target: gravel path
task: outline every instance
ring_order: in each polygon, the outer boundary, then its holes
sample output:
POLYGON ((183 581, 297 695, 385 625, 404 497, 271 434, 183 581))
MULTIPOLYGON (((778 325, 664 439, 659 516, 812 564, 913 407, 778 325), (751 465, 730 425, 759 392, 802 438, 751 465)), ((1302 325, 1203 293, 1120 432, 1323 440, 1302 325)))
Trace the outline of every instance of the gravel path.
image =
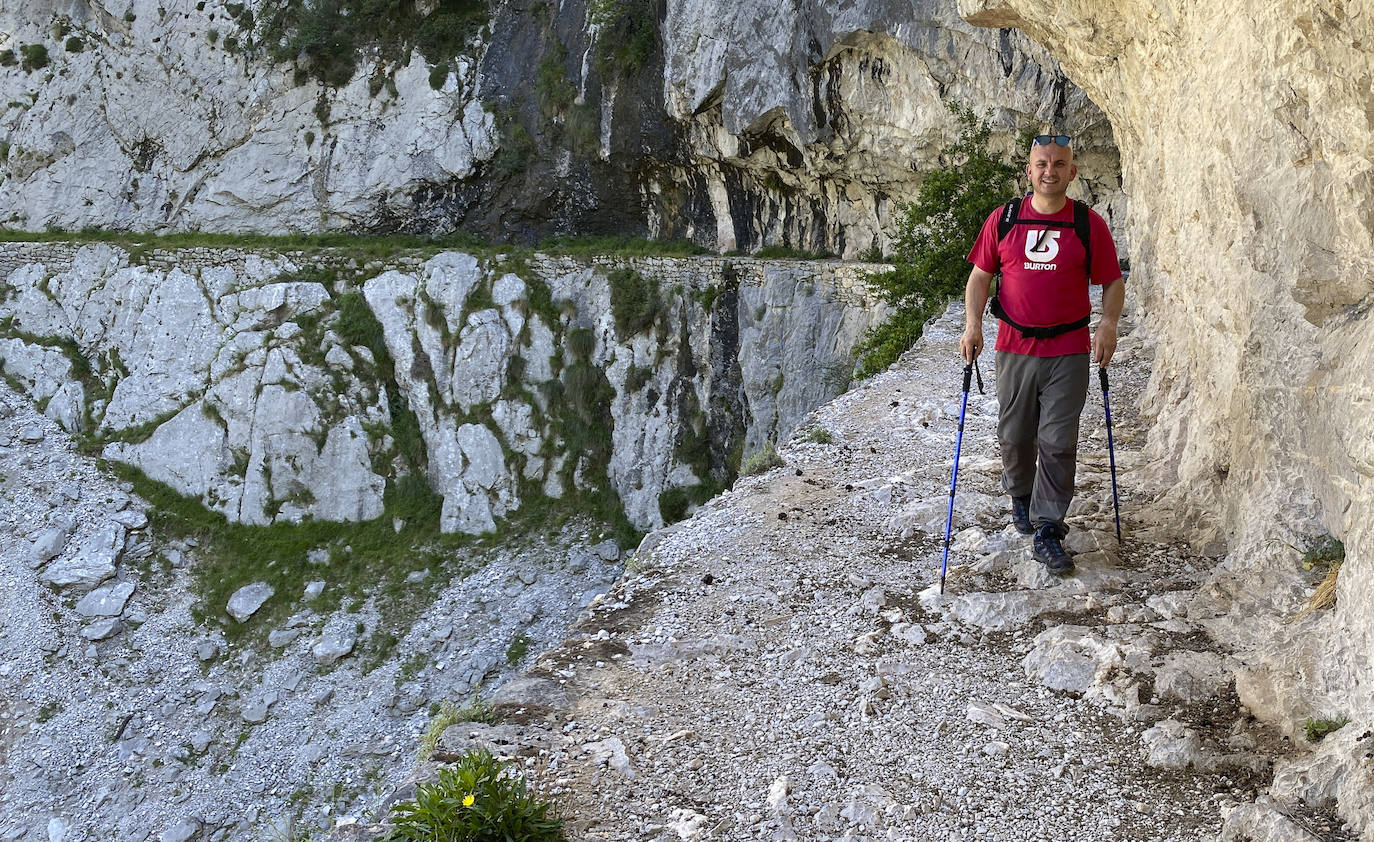
MULTIPOLYGON (((780 450, 787 466, 741 481, 688 520, 648 537, 621 578, 616 553, 567 533, 553 547, 498 548, 466 563, 484 572, 443 585, 387 662, 365 673, 353 657, 322 665, 311 647, 347 625, 378 633, 371 607, 317 617, 304 601, 270 653, 234 646, 190 619, 193 544, 170 545, 148 534, 142 504, 4 384, 0 395, 0 840, 200 840, 368 838, 381 829, 364 821, 436 771, 412 760, 432 704, 500 683, 508 645, 523 633, 536 664, 490 696, 500 724, 451 726, 437 746, 448 757, 479 741, 517 759, 542 792, 556 801, 573 840, 1191 840, 1252 838, 1223 820, 1238 804, 1271 824, 1275 814, 1249 804, 1268 783, 1272 759, 1285 750, 1236 703, 1227 653, 1217 651, 1182 609, 1216 562, 1191 554, 1146 484, 1137 401, 1148 375, 1146 350, 1128 329, 1111 374, 1125 543, 1115 542, 1100 398, 1095 391, 1084 416, 1079 496, 1069 518, 1079 571, 1062 581, 1048 577, 1010 526, 996 480, 994 372, 986 372, 988 394, 970 396, 947 593, 936 590, 960 386, 957 307, 931 325, 923 342, 900 364, 825 406, 780 450), (99 599, 83 599, 89 587, 44 584, 62 570, 100 579, 99 599)), ((1312 831, 1265 840, 1352 839, 1328 815, 1285 816, 1312 831)))
POLYGON ((1079 573, 1059 582, 1029 558, 1029 541, 1006 525, 1006 500, 997 489, 995 373, 987 371, 987 395, 970 395, 948 593, 936 591, 958 407, 957 332, 963 317, 956 304, 898 366, 823 407, 781 451, 788 465, 738 483, 687 521, 647 538, 626 576, 528 677, 526 704, 506 720, 539 726, 503 745, 483 726, 454 726, 440 742, 450 750, 484 739, 522 761, 539 787, 559 804, 572 840, 771 839, 1036 840, 1200 840, 1217 838, 1225 810, 1252 799, 1266 780, 1271 745, 1238 707, 1225 680, 1208 684, 1205 668, 1170 670, 1179 652, 1206 665, 1221 662, 1197 630, 1169 612, 1170 595, 1187 593, 1213 564, 1176 546, 1131 538, 1150 492, 1133 484, 1143 439, 1134 405, 1148 373, 1139 341, 1127 334, 1111 373, 1117 457, 1123 486, 1124 546, 1115 542, 1101 397, 1095 392, 1084 415, 1079 500, 1070 514, 1079 573))

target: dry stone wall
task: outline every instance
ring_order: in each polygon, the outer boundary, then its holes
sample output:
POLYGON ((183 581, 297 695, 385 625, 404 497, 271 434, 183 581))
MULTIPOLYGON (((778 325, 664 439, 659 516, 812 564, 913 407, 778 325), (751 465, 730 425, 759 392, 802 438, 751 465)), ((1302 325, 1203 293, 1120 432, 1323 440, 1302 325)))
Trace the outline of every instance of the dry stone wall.
POLYGON ((1374 706, 1374 428, 1368 402, 1374 391, 1374 241, 1374 162, 1371 153, 1374 16, 1367 4, 1322 0, 1314 3, 1056 2, 960 0, 960 11, 969 21, 989 27, 1018 27, 1047 47, 1111 120, 1130 201, 1131 282, 1141 287, 1143 320, 1158 350, 1147 404, 1155 419, 1151 447, 1160 471, 1157 480, 1197 537, 1224 538, 1230 551, 1211 585, 1212 630, 1251 653, 1252 666, 1237 678, 1242 697, 1257 713, 1293 730, 1307 717, 1349 716, 1368 725, 1374 706), (1299 548, 1326 532, 1345 542, 1335 611, 1296 630, 1275 620, 1295 612, 1311 588, 1298 569, 1299 548))
POLYGON ((861 279, 871 266, 720 259, 510 257, 448 252, 367 265, 330 253, 261 254, 214 248, 137 255, 107 244, 14 243, 0 248, 5 280, 0 288, 0 367, 54 418, 108 458, 131 466, 239 522, 374 519, 385 512, 389 493, 407 475, 421 476, 443 500, 441 526, 445 532, 485 533, 532 497, 612 490, 632 523, 646 529, 677 518, 731 480, 742 459, 788 436, 808 412, 848 386, 853 344, 884 312, 861 279))

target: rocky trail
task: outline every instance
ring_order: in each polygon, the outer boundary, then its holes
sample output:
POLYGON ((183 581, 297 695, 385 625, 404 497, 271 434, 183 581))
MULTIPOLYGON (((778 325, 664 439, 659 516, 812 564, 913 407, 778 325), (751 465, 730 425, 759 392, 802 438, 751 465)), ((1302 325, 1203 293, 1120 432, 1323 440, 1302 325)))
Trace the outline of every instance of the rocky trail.
MULTIPOLYGON (((956 306, 897 367, 820 408, 780 450, 787 466, 744 479, 687 520, 650 535, 622 572, 617 549, 569 532, 551 545, 493 547, 441 575, 406 580, 427 602, 385 660, 365 666, 359 653, 386 633, 371 599, 320 612, 309 588, 258 649, 194 620, 196 541, 151 534, 146 504, 88 457, 22 396, 0 385, 0 614, 0 840, 229 840, 375 837, 375 817, 437 770, 433 761, 415 766, 416 745, 438 702, 462 702, 480 686, 498 721, 451 725, 436 746, 445 757, 482 742, 517 760, 567 821, 570 840, 770 839, 1354 840, 1334 814, 1277 806, 1268 790, 1315 802, 1334 777, 1312 752, 1259 725, 1237 701, 1233 657, 1212 644, 1199 620, 1220 609, 1198 596, 1217 561, 1188 549, 1190 527, 1152 497, 1141 452, 1143 421, 1134 409, 1147 374, 1147 348, 1127 332, 1111 374, 1125 542, 1115 542, 1100 395, 1085 410, 1079 496, 1070 519, 1078 572, 1062 580, 1048 577, 1006 520, 993 433, 995 372, 985 371, 988 393, 970 395, 947 593, 936 591, 961 376, 955 349, 956 306), (510 661, 534 666, 501 684, 510 661), (530 660, 511 656, 521 636, 530 660)), ((254 613, 248 594, 226 614, 254 613)), ((1368 735, 1339 734, 1354 752, 1368 735)))
POLYGON ((1141 337, 1126 332, 1111 372, 1124 542, 1115 539, 1101 396, 1094 393, 1084 413, 1078 497, 1069 519, 1078 572, 1059 581, 1031 558, 1029 541, 1007 525, 995 444, 995 372, 985 372, 989 393, 970 395, 947 593, 937 586, 959 396, 957 337, 963 314, 956 304, 899 365, 823 407, 780 451, 787 465, 739 482, 688 520, 647 537, 624 577, 575 628, 572 636, 506 689, 500 725, 458 724, 445 731, 438 748, 455 753, 477 742, 516 758, 559 806, 572 840, 770 839, 1019 840, 1339 840, 1356 838, 1333 816, 1278 807, 1267 796, 1274 761, 1294 748, 1240 707, 1230 677, 1234 664, 1189 618, 1188 605, 1216 560, 1194 554, 1181 539, 1187 532, 1141 488, 1143 423, 1135 408, 1149 371, 1141 337))

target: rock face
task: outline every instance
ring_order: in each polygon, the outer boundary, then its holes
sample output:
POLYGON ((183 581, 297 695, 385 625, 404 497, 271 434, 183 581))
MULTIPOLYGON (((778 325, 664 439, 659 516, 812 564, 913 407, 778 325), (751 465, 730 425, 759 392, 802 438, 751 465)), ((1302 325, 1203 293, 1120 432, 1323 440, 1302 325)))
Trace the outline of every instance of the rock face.
POLYGON ((1231 552, 1210 587, 1224 614, 1210 628, 1273 666, 1251 670, 1245 682, 1261 716, 1272 716, 1288 729, 1333 710, 1368 723, 1374 715, 1374 518, 1374 420, 1366 402, 1374 387, 1374 319, 1371 315, 1374 197, 1368 106, 1374 59, 1364 46, 1374 34, 1369 10, 1337 2, 1256 5, 1231 2, 1155 5, 1007 0, 960 0, 960 12, 978 25, 1021 28, 1050 50, 1112 121, 1131 205, 1131 283, 1141 288, 1143 319, 1159 348, 1146 408, 1155 416, 1150 445, 1159 480, 1188 523, 1210 514, 1197 531, 1225 535, 1231 552), (1335 615, 1316 638, 1285 633, 1264 618, 1294 612, 1312 585, 1298 571, 1299 549, 1324 533, 1345 541, 1335 615), (1200 79, 1229 80, 1227 84, 1197 84, 1200 79))
POLYGON ((0 12, 0 30, 10 36, 2 50, 42 44, 47 55, 44 67, 8 67, 0 78, 7 154, 1 169, 9 195, 2 210, 8 226, 155 230, 290 231, 329 229, 376 222, 421 185, 464 178, 495 151, 494 118, 474 96, 476 60, 459 56, 437 86, 418 52, 404 65, 365 64, 347 84, 337 88, 295 84, 291 67, 274 66, 246 49, 250 38, 223 3, 163 5, 147 0, 123 4, 21 0, 0 12), (372 78, 380 73, 385 81, 372 90, 372 78))
MULTIPOLYGON (((716 227, 715 240, 721 249, 744 248, 780 241, 851 255, 886 246, 896 202, 910 198, 957 128, 944 103, 949 100, 991 113, 1000 133, 1017 124, 1049 125, 1077 136, 1084 193, 1110 219, 1123 217, 1115 149, 1100 110, 1058 70, 1053 59, 1018 31, 984 32, 961 21, 944 3, 864 0, 837 8, 832 3, 802 2, 781 15, 776 5, 719 0, 671 0, 663 22, 665 107, 684 127, 693 162, 683 169, 705 182, 705 192, 716 227)), ((661 226, 672 231, 672 218, 665 216, 661 226)))
POLYGON ((733 475, 740 459, 789 434, 807 412, 844 388, 848 380, 850 350, 863 330, 877 320, 851 267, 807 268, 780 262, 648 259, 588 265, 570 259, 535 258, 524 278, 467 255, 441 253, 413 272, 390 271, 363 283, 364 294, 380 320, 399 385, 418 421, 426 447, 431 485, 444 497, 442 525, 448 531, 483 532, 532 493, 560 497, 605 478, 634 524, 656 526, 681 514, 673 499, 702 500, 733 475))
POLYGON ((124 462, 237 521, 261 525, 279 519, 363 520, 381 514, 384 479, 372 470, 372 458, 386 459, 386 449, 365 435, 364 428, 389 426, 387 399, 371 369, 368 350, 348 343, 333 328, 331 292, 318 282, 291 280, 294 265, 282 259, 240 254, 237 259, 134 265, 123 250, 101 245, 40 255, 9 273, 3 312, 13 319, 0 342, 4 370, 24 383, 52 418, 92 437, 106 457, 124 462))
POLYGON ((318 64, 272 64, 264 24, 272 4, 211 2, 172 7, 146 0, 124 4, 22 0, 0 11, 1 46, 14 60, 1 77, 0 221, 26 230, 100 228, 166 231, 470 230, 492 238, 529 241, 568 232, 686 237, 721 250, 781 245, 853 256, 886 243, 895 202, 909 197, 954 131, 941 99, 953 99, 992 115, 1004 142, 1019 123, 1051 124, 1080 136, 1091 195, 1111 215, 1122 211, 1115 151, 1105 119, 1042 50, 1016 32, 983 32, 960 21, 948 0, 910 4, 865 0, 838 11, 816 2, 779 12, 772 4, 674 0, 660 14, 647 3, 595 4, 573 0, 536 12, 524 4, 493 3, 486 33, 453 56, 369 47, 362 32, 351 76, 321 84, 318 64), (634 57, 616 51, 629 40, 634 57))
MULTIPOLYGON (((733 479, 741 459, 787 436, 806 413, 846 388, 854 343, 882 314, 861 282, 862 265, 714 259, 609 259, 593 262, 543 256, 520 261, 450 252, 403 260, 397 268, 344 266, 339 255, 263 255, 194 249, 138 263, 113 246, 4 245, 8 277, 0 301, 0 365, 60 422, 79 432, 107 458, 126 463, 236 521, 366 520, 382 516, 387 487, 416 476, 442 497, 443 530, 484 533, 530 498, 601 490, 616 494, 631 522, 645 528, 675 519, 733 479)), ((113 561, 75 568, 65 561, 44 572, 54 583, 94 587, 114 572, 113 561)))

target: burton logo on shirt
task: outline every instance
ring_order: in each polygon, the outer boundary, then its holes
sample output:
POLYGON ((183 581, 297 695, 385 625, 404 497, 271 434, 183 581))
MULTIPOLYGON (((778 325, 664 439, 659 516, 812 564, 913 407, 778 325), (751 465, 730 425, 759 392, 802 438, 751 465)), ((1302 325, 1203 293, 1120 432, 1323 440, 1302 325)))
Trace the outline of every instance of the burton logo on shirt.
POLYGON ((1059 238, 1062 231, 1047 229, 1028 229, 1025 244, 1025 254, 1027 261, 1024 265, 1024 269, 1043 270, 1053 270, 1057 268, 1057 264, 1051 263, 1059 253, 1059 238))

